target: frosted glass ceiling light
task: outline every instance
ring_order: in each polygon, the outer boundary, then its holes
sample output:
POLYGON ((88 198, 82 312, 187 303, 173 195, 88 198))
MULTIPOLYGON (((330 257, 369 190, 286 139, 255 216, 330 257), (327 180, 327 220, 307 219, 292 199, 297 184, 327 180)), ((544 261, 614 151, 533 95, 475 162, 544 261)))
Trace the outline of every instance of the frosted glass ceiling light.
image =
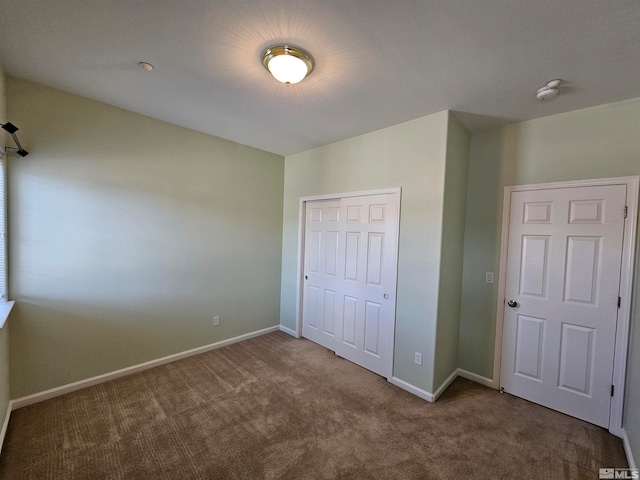
POLYGON ((313 70, 314 64, 312 57, 308 53, 301 49, 294 47, 285 45, 269 47, 262 55, 262 62, 265 67, 272 75, 277 80, 288 86, 302 81, 313 70))

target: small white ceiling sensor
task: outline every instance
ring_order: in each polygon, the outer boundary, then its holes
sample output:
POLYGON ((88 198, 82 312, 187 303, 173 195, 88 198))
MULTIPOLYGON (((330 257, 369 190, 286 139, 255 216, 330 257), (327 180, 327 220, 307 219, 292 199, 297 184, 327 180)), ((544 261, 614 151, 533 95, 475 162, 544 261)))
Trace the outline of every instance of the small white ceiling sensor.
POLYGON ((537 90, 536 98, 539 100, 547 100, 553 98, 559 94, 559 90, 558 88, 562 82, 560 78, 547 82, 545 86, 537 90))
POLYGON ((139 62, 139 66, 143 68, 147 71, 151 71, 154 70, 154 66, 152 64, 145 62, 139 62))

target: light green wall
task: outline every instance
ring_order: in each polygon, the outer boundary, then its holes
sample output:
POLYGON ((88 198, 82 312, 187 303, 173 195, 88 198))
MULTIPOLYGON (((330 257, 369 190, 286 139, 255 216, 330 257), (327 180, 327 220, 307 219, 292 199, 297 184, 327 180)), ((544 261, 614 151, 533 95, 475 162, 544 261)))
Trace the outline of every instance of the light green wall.
MULTIPOLYGON (((460 327, 460 367, 483 376, 492 377, 500 236, 503 186, 511 185, 635 175, 640 174, 640 98, 519 123, 500 128, 474 133, 471 140, 466 222, 463 283, 463 300, 460 327), (485 271, 496 271, 495 284, 484 284, 485 271)), ((640 457, 640 359, 639 312, 636 306, 632 320, 633 330, 624 423, 631 442, 636 460, 640 457)), ((639 297, 637 286, 633 305, 638 305, 639 297)), ((640 248, 636 248, 636 255, 640 257, 640 248)))
MULTIPOLYGON (((9 321, 7 321, 2 329, 0 329, 0 429, 4 423, 10 397, 9 376, 9 321)), ((2 69, 0 65, 0 123, 5 123, 9 120, 6 114, 5 77, 2 69)), ((7 144, 5 135, 0 134, 0 143, 3 147, 7 144)))
POLYGON ((493 366, 493 353, 498 277, 499 252, 502 191, 503 181, 501 180, 502 170, 507 167, 502 165, 500 143, 502 136, 500 130, 491 130, 485 132, 473 133, 471 139, 468 180, 463 270, 462 298, 460 322, 459 367, 480 375, 491 378, 493 366), (485 284, 485 272, 495 272, 494 284, 485 284))
POLYGON ((11 385, 14 398, 279 324, 279 308, 284 158, 169 124, 80 97, 9 77, 7 81, 7 101, 10 120, 20 126, 20 140, 31 153, 27 158, 12 159, 9 165, 11 295, 17 302, 11 321, 11 385), (212 316, 221 315, 221 327, 212 328, 212 316))
MULTIPOLYGON (((10 291, 17 303, 11 322, 12 397, 17 397, 277 324, 294 329, 295 317, 298 198, 304 196, 402 186, 394 376, 432 392, 457 365, 478 375, 492 376, 502 191, 508 185, 640 174, 640 100, 616 103, 471 134, 465 209, 465 149, 469 148, 469 135, 447 111, 295 155, 283 158, 17 79, 7 79, 8 115, 21 129, 21 140, 32 155, 10 161, 10 291), (465 234, 459 331, 455 317, 462 230, 465 234), (413 351, 422 351, 425 362, 421 368, 413 363, 413 351), (222 325, 214 330, 210 322, 212 314, 222 315, 222 325), (485 271, 497 272, 494 285, 484 283, 485 271)), ((636 284, 624 424, 636 459, 640 457, 640 366, 639 290, 636 284)), ((0 333, 0 413, 7 409, 7 326, 0 333)), ((4 98, 0 82, 0 116, 4 98)))
POLYGON ((366 190, 402 186, 399 252, 394 368, 394 376, 428 391, 432 390, 442 227, 442 217, 448 111, 435 114, 329 145, 286 157, 285 162, 285 176, 282 263, 281 324, 291 329, 295 328, 296 278, 299 198, 305 196, 366 190), (414 351, 423 352, 423 366, 414 365, 414 351))
POLYGON ((438 388, 458 367, 459 324, 461 303, 465 218, 470 140, 470 133, 453 115, 449 114, 447 138, 446 165, 443 214, 442 244, 438 301, 438 317, 435 357, 434 390, 438 388))

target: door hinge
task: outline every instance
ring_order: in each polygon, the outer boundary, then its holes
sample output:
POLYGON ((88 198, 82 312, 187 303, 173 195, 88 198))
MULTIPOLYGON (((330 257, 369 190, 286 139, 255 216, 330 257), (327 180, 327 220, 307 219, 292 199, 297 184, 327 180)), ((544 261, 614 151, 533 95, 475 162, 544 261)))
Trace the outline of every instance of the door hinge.
POLYGON ((614 395, 614 385, 611 385, 611 397, 615 396, 614 395))
POLYGON ((628 215, 628 206, 625 206, 624 209, 624 218, 626 219, 628 215))
POLYGON ((621 306, 621 297, 618 297, 617 307, 620 308, 621 306))

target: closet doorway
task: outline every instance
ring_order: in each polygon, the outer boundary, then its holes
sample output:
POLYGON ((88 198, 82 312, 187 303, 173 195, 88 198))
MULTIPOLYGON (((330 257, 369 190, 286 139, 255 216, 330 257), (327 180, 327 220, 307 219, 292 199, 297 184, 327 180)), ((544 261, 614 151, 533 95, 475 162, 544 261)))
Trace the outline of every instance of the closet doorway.
POLYGON ((392 376, 395 324, 400 189, 301 198, 301 277, 299 311, 303 336, 335 352, 342 357, 387 378, 392 376))

